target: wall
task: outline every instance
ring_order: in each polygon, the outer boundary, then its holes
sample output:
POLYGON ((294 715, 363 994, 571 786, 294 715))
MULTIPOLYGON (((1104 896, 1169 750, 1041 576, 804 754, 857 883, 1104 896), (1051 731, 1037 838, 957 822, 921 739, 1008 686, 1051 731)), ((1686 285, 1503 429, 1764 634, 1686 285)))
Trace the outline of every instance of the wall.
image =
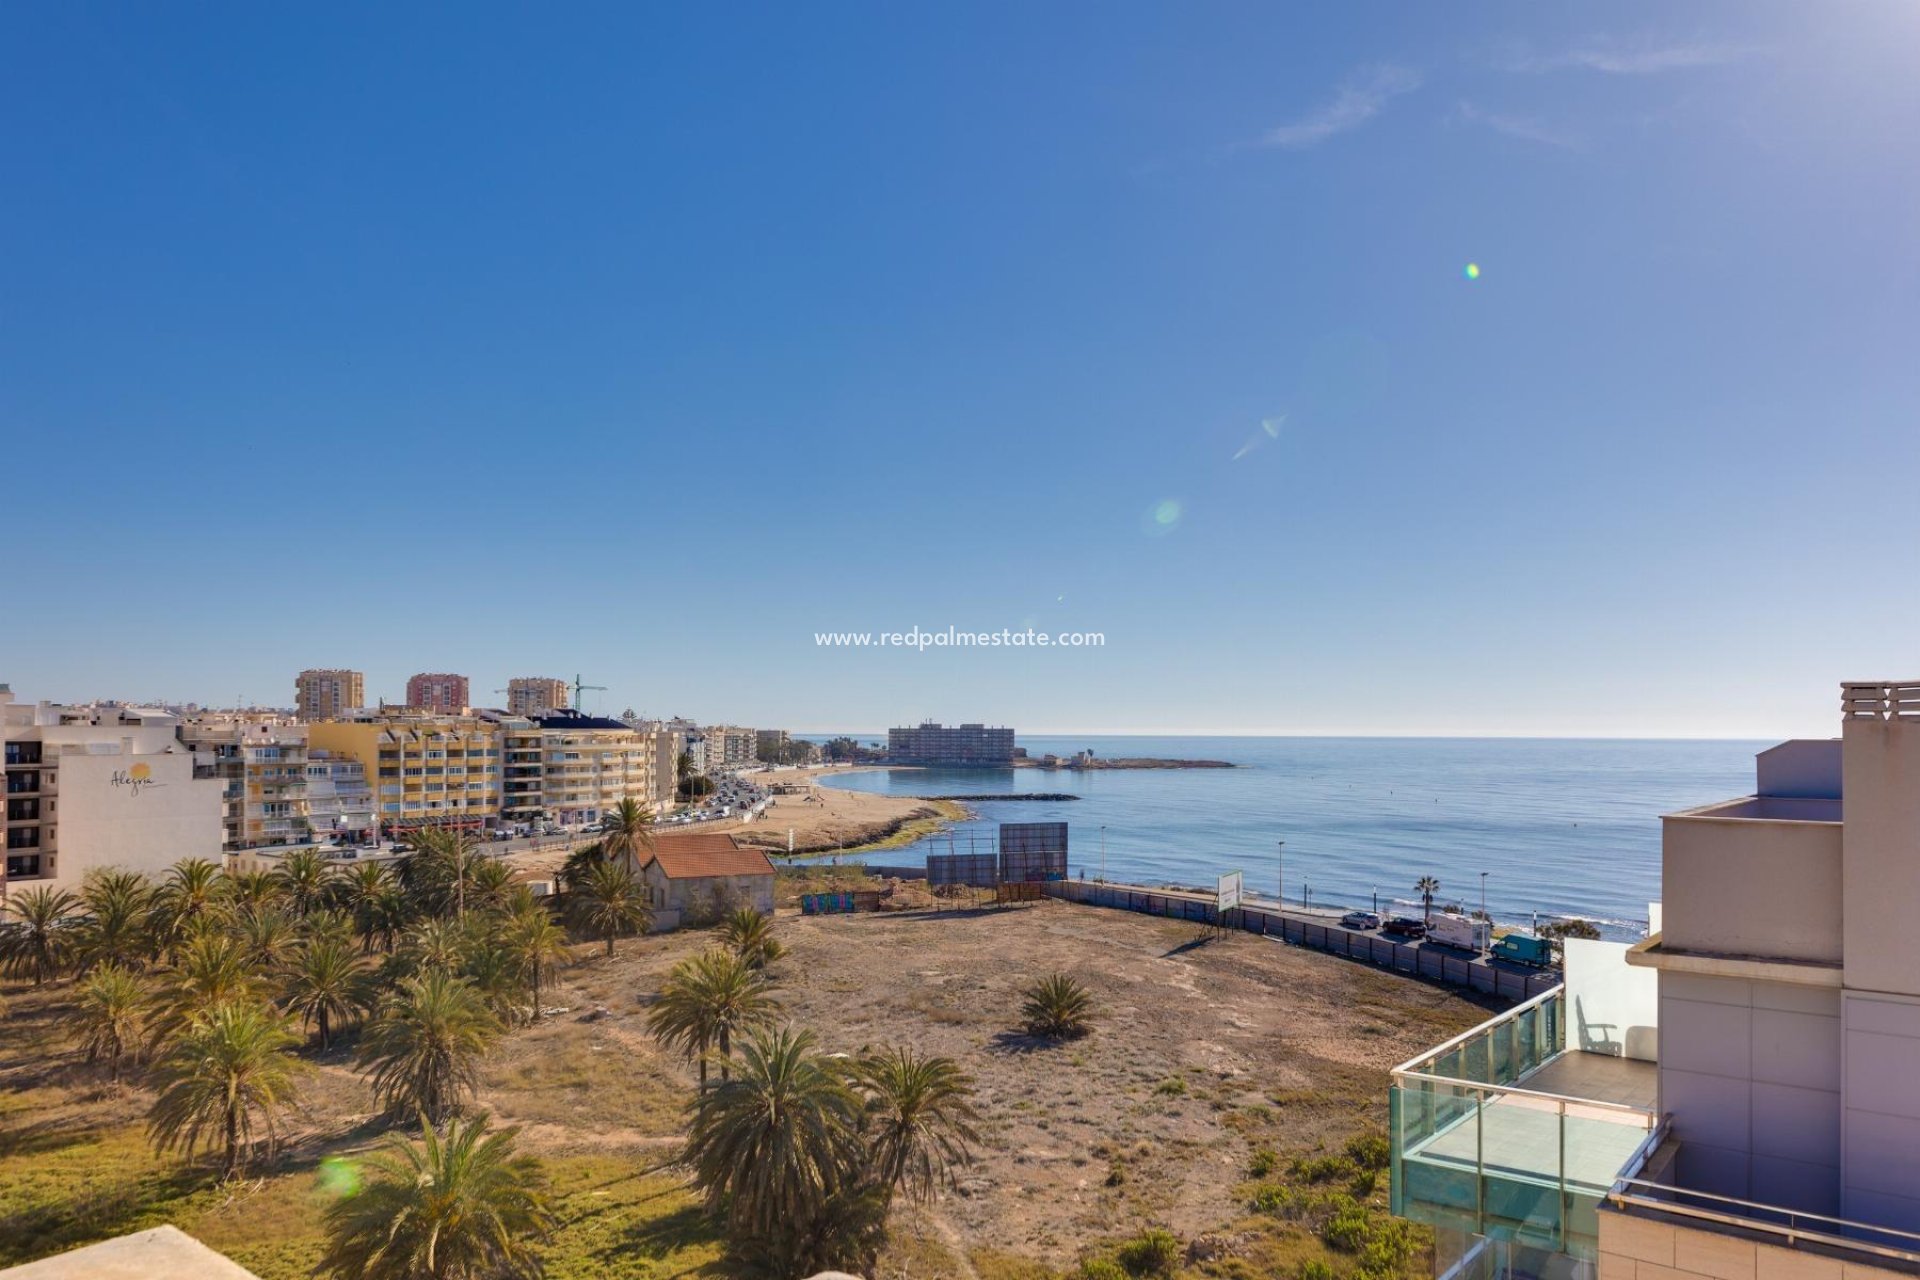
POLYGON ((1673 1137, 1679 1142, 1678 1183, 1691 1189, 1828 1215, 1840 1213, 1840 990, 1665 972, 1659 974, 1660 1108, 1671 1117, 1673 1137))
POLYGON ((1785 741, 1756 755, 1757 795, 1771 797, 1839 799, 1843 793, 1841 739, 1796 739, 1785 741))
POLYGON ((1836 963, 1842 959, 1842 824, 1830 822, 1763 821, 1679 815, 1663 818, 1663 947, 1676 951, 1836 963))
POLYGON ((1600 1251, 1597 1280, 1883 1280, 1905 1277, 1906 1273, 1872 1265, 1850 1257, 1845 1261, 1754 1239, 1748 1239, 1603 1208, 1598 1214, 1600 1251))
POLYGON ((1626 963, 1627 944, 1569 938, 1564 944, 1568 1047, 1650 1062, 1658 1062, 1659 976, 1653 969, 1630 966, 1626 963))
POLYGON ((1920 1062, 1920 1002, 1910 998, 1848 991, 1842 1001, 1845 1098, 1842 1125, 1844 1217, 1910 1232, 1920 1232, 1920 1105, 1920 1090, 1916 1089, 1915 1064, 1920 1062))
POLYGON ((152 755, 100 754, 68 749, 59 755, 58 877, 53 887, 77 889, 87 869, 112 866, 157 875, 182 858, 222 859, 223 833, 221 779, 193 779, 193 757, 184 751, 152 755))
POLYGON ((1848 989, 1920 995, 1920 928, 1915 928, 1915 907, 1920 904, 1920 857, 1915 856, 1916 833, 1920 833, 1920 722, 1849 719, 1843 723, 1846 807, 1845 838, 1845 983, 1848 989))

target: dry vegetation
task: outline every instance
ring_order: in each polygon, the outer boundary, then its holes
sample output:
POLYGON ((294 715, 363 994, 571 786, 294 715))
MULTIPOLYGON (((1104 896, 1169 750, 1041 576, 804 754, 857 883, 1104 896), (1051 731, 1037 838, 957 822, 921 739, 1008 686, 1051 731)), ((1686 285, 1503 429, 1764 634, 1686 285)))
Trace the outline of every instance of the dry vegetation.
MULTIPOLYGON (((1382 1276, 1423 1270, 1422 1241, 1386 1224, 1384 1174, 1368 1177, 1366 1135, 1384 1133, 1387 1067, 1485 1016, 1460 996, 1248 935, 1202 941, 1191 925, 1051 902, 996 911, 805 918, 783 911, 777 931, 790 952, 778 965, 788 1017, 847 1053, 892 1042, 955 1058, 974 1076, 986 1141, 957 1188, 927 1207, 902 1209, 880 1269, 885 1276, 1008 1279, 1062 1275, 1382 1276), (1096 997, 1097 1030, 1055 1046, 1033 1041, 1015 1029, 1022 986, 1055 970, 1076 976, 1096 997), (1146 1225, 1172 1234, 1134 1239, 1146 1225)), ((148 1099, 138 1087, 111 1088, 66 1045, 58 1023, 65 987, 8 987, 0 1052, 0 1265, 169 1220, 271 1280, 305 1274, 319 1254, 318 1209, 338 1190, 340 1171, 375 1141, 371 1102, 343 1047, 321 1057, 279 1157, 239 1187, 214 1188, 205 1168, 151 1156, 140 1123, 148 1099)), ((478 1104, 523 1129, 523 1145, 548 1163, 564 1223, 548 1255, 552 1277, 722 1275, 721 1249, 671 1164, 693 1076, 686 1062, 662 1052, 643 1027, 647 1002, 672 964, 701 948, 704 937, 684 934, 627 942, 611 963, 587 947, 550 994, 548 1020, 512 1034, 491 1057, 478 1104)))

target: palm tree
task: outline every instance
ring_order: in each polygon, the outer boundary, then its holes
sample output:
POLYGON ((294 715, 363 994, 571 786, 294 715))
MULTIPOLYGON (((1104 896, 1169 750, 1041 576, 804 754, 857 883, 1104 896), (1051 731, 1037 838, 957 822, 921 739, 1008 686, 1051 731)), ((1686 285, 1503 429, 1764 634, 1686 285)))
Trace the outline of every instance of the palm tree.
POLYGON ((505 945, 518 960, 531 985, 533 1019, 538 1021, 541 1006, 540 993, 542 973, 572 960, 572 952, 565 932, 544 905, 534 904, 517 912, 510 918, 505 931, 505 945))
POLYGON ((154 1028, 157 1039, 164 1041, 183 1035, 204 1011, 222 1003, 254 1003, 263 995, 264 979, 254 960, 237 937, 222 931, 203 929, 188 936, 180 948, 178 958, 168 974, 154 1028))
POLYGON ((390 1113, 421 1112, 436 1124, 458 1109, 478 1086, 478 1063, 503 1029, 469 984, 440 968, 430 968, 400 984, 362 1034, 358 1058, 360 1066, 372 1068, 370 1083, 390 1113))
POLYGON ((634 872, 622 862, 610 860, 590 867, 581 885, 570 894, 570 907, 575 920, 589 933, 605 940, 607 957, 613 957, 615 938, 645 931, 652 923, 652 912, 634 872))
POLYGON ((399 954, 414 972, 436 967, 451 972, 459 969, 472 942, 472 936, 458 920, 431 918, 422 921, 406 934, 399 954))
POLYGON ((863 1060, 857 1076, 867 1095, 866 1130, 873 1173, 890 1194, 900 1190, 915 1198, 928 1199, 942 1182, 952 1183, 954 1168, 971 1163, 969 1146, 980 1139, 974 1123, 980 1118, 970 1102, 972 1082, 952 1058, 919 1056, 906 1048, 892 1048, 863 1060))
POLYGON ((812 1033, 782 1029, 745 1039, 739 1076, 699 1095, 683 1155, 711 1208, 724 1208, 731 1228, 736 1233, 770 1238, 817 1220, 830 1200, 856 1183, 862 1163, 857 1137, 859 1100, 834 1062, 815 1052, 812 1033))
POLYGON ((281 882, 274 873, 264 870, 228 872, 224 879, 227 900, 240 912, 263 910, 270 906, 277 905, 284 892, 281 882))
POLYGON ((356 934, 362 939, 362 950, 370 952, 376 935, 381 934, 383 921, 381 906, 383 895, 391 885, 391 877, 380 863, 359 863, 335 880, 333 887, 336 900, 352 917, 356 934))
POLYGON ((772 935, 772 919, 752 906, 741 906, 726 916, 717 929, 724 943, 753 969, 762 969, 785 954, 785 949, 772 935))
POLYGON ((524 965, 505 941, 488 938, 482 940, 468 951, 459 974, 468 982, 485 1005, 503 1025, 510 1026, 520 1020, 523 1010, 520 1000, 524 993, 524 965))
POLYGON ((78 987, 75 1011, 75 1025, 88 1062, 108 1061, 111 1083, 119 1084, 121 1057, 130 1049, 137 1050, 148 1004, 148 995, 134 974, 114 964, 104 964, 93 969, 78 987))
POLYGON ((338 938, 319 938, 305 945, 294 957, 285 981, 284 998, 288 1010, 300 1018, 303 1030, 309 1023, 317 1027, 321 1051, 328 1050, 333 1022, 350 1020, 366 1003, 366 991, 362 958, 344 941, 338 938))
POLYGON ((205 858, 186 858, 174 864, 155 896, 160 919, 159 931, 166 950, 171 952, 194 927, 204 921, 224 915, 229 896, 220 867, 205 858))
POLYGON ((603 816, 601 845, 608 860, 623 864, 631 872, 637 875, 643 863, 641 853, 654 849, 653 816, 647 805, 631 796, 620 800, 614 809, 603 816))
POLYGON ((74 934, 67 922, 80 904, 72 893, 47 887, 27 888, 4 902, 4 912, 18 922, 9 926, 0 919, 0 967, 11 977, 30 976, 37 988, 49 977, 57 976, 67 965, 73 952, 74 934))
POLYGON ((190 1155, 204 1140, 223 1148, 222 1178, 231 1179, 241 1170, 245 1148, 253 1146, 256 1118, 269 1146, 274 1142, 276 1113, 294 1098, 297 1078, 306 1067, 289 1052, 299 1040, 280 1015, 253 1000, 217 1003, 196 1018, 156 1068, 159 1092, 149 1112, 149 1132, 157 1150, 179 1149, 190 1155))
POLYGON ((304 917, 320 905, 328 893, 334 870, 318 849, 301 848, 285 856, 276 874, 295 916, 304 917))
POLYGON ((476 863, 476 849, 472 837, 464 829, 448 826, 425 826, 412 835, 417 852, 408 859, 403 872, 409 880, 408 889, 414 892, 425 909, 436 912, 451 909, 457 917, 464 919, 469 888, 476 863))
POLYGON ((1077 1038, 1091 1030, 1093 1001, 1091 995, 1081 983, 1066 974, 1053 974, 1028 987, 1023 993, 1022 1017, 1029 1034, 1050 1039, 1077 1038))
POLYGON ((664 1043, 697 1061, 701 1091, 707 1088, 709 1050, 718 1050, 723 1080, 728 1078, 733 1037, 767 1025, 780 1005, 770 991, 774 984, 730 952, 710 950, 674 966, 648 1013, 648 1030, 664 1043))
POLYGON ((287 911, 276 905, 269 905, 241 911, 232 925, 246 951, 262 968, 278 968, 293 956, 300 940, 298 927, 294 919, 287 911))
POLYGON ((592 867, 608 862, 608 855, 602 842, 596 841, 571 850, 557 877, 562 888, 569 893, 579 887, 592 867))
POLYGON ((513 888, 513 869, 504 861, 483 857, 475 862, 468 885, 469 906, 495 914, 503 911, 513 888))
POLYGON ((144 876, 123 870, 95 870, 84 877, 79 895, 81 912, 86 918, 76 947, 84 967, 113 962, 134 970, 143 967, 153 954, 152 922, 150 918, 154 889, 144 876))
POLYGON ((1422 898, 1426 923, 1431 925, 1432 906, 1435 896, 1440 892, 1440 883, 1433 875, 1423 875, 1416 883, 1416 891, 1422 898))
POLYGON ((541 1261, 528 1242, 549 1237, 556 1224, 538 1161, 515 1154, 516 1127, 489 1134, 487 1115, 450 1123, 444 1138, 423 1121, 418 1145, 392 1134, 386 1151, 366 1164, 367 1181, 361 1190, 330 1205, 323 1218, 328 1240, 317 1270, 346 1280, 529 1280, 542 1274, 541 1261))

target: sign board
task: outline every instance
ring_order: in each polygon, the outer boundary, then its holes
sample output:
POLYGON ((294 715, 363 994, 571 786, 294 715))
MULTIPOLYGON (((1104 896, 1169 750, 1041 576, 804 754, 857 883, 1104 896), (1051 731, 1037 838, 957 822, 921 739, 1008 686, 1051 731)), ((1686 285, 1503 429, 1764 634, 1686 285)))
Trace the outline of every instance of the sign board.
POLYGON ((1235 871, 1218 876, 1216 909, 1222 913, 1240 906, 1243 894, 1243 872, 1235 871))
POLYGON ((1040 823, 1001 823, 997 832, 1000 860, 999 873, 1001 883, 1020 883, 1057 881, 1066 879, 1069 845, 1068 824, 1063 822, 1040 823))
POLYGON ((994 888, 999 883, 997 854, 929 854, 927 858, 928 883, 934 887, 958 885, 986 889, 994 888))

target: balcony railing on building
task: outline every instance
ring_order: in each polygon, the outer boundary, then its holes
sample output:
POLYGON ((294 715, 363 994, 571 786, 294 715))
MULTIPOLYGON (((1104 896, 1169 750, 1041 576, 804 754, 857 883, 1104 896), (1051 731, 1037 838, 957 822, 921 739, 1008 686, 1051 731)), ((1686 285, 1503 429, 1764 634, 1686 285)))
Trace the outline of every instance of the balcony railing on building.
POLYGON ((1597 1257, 1597 1210, 1617 1176, 1656 1131, 1654 1065, 1568 1046, 1565 987, 1557 987, 1395 1069, 1390 1090, 1393 1212, 1429 1224, 1586 1258, 1597 1257))

